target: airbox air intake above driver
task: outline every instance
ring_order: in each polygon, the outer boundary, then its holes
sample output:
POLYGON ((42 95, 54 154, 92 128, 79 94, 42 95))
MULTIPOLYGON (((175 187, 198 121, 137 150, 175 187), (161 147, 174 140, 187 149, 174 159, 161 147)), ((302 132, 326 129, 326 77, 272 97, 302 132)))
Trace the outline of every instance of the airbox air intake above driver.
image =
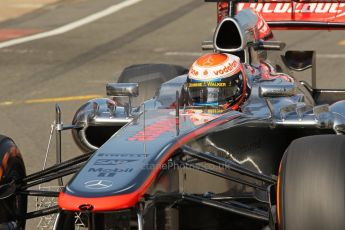
POLYGON ((233 18, 228 17, 223 19, 219 24, 215 32, 214 37, 214 47, 217 51, 224 52, 232 53, 242 51, 246 48, 248 42, 254 42, 257 38, 258 30, 257 26, 258 20, 258 15, 251 10, 246 9, 241 11, 233 18))
POLYGON ((244 49, 244 41, 242 33, 240 27, 236 21, 232 18, 225 18, 219 25, 216 31, 214 39, 214 46, 218 51, 225 52, 234 52, 239 51, 244 49))

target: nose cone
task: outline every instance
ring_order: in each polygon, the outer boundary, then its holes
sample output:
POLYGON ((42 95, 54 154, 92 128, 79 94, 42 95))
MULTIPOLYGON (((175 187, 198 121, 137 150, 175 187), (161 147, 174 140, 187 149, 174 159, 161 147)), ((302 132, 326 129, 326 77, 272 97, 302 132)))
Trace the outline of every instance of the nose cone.
POLYGON ((101 211, 111 211, 129 208, 134 206, 136 204, 140 197, 138 192, 134 192, 129 194, 100 197, 91 198, 89 197, 79 197, 67 194, 65 192, 61 192, 59 196, 58 201, 59 206, 62 210, 73 211, 90 211, 94 212, 101 211))

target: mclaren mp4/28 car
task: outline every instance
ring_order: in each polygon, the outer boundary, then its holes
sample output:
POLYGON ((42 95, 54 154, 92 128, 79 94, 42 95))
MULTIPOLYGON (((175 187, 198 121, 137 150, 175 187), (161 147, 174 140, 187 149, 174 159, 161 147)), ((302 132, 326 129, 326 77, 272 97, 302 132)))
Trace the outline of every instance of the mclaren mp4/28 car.
POLYGON ((75 229, 80 227, 78 220, 83 222, 82 228, 91 229, 284 229, 292 230, 307 229, 345 229, 345 100, 345 90, 316 89, 315 56, 314 51, 284 51, 284 43, 274 40, 272 29, 344 29, 345 2, 339 1, 316 2, 306 1, 242 1, 229 0, 218 2, 218 24, 213 41, 204 44, 204 48, 212 49, 214 53, 236 56, 240 66, 246 74, 246 98, 235 110, 212 105, 199 106, 189 104, 188 78, 191 73, 182 67, 160 64, 150 64, 131 66, 124 70, 117 83, 109 83, 106 87, 108 98, 94 99, 81 106, 70 125, 64 125, 61 121, 61 111, 57 105, 55 123, 57 154, 57 164, 36 173, 26 176, 23 160, 13 140, 8 137, 0 136, 0 225, 2 229, 25 229, 25 220, 56 213, 53 229, 75 229), (84 153, 75 158, 61 162, 61 133, 65 130, 72 130, 74 139, 84 153), (26 212, 27 196, 57 198, 57 205, 30 212, 26 212), (33 189, 37 185, 57 179, 62 191, 48 191, 33 189), (294 78, 292 72, 312 69, 312 85, 294 78), (160 84, 153 98, 134 104, 140 90, 140 99, 160 84), (63 185, 61 178, 74 173, 67 185, 63 185))

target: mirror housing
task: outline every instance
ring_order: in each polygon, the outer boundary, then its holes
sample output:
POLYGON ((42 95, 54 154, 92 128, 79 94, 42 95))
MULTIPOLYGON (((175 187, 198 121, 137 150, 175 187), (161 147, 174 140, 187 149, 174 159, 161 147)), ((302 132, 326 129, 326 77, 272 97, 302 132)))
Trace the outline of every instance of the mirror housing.
POLYGON ((314 51, 287 51, 284 56, 284 60, 287 66, 291 69, 297 71, 303 71, 312 67, 313 65, 315 53, 314 51))
POLYGON ((128 103, 124 104, 126 115, 127 113, 127 117, 132 117, 132 97, 137 97, 139 94, 139 84, 137 83, 108 83, 106 86, 106 90, 107 96, 115 97, 128 97, 128 103))
POLYGON ((286 83, 277 85, 271 84, 264 84, 260 85, 259 89, 259 93, 260 97, 288 97, 296 95, 297 87, 294 83, 287 83, 289 82, 286 83))
POLYGON ((118 97, 137 97, 139 94, 139 84, 137 83, 108 83, 106 86, 106 90, 107 96, 118 97))
POLYGON ((284 56, 282 56, 283 59, 287 67, 295 71, 303 71, 308 69, 311 68, 311 85, 313 89, 317 89, 316 80, 316 52, 314 51, 287 51, 284 56))

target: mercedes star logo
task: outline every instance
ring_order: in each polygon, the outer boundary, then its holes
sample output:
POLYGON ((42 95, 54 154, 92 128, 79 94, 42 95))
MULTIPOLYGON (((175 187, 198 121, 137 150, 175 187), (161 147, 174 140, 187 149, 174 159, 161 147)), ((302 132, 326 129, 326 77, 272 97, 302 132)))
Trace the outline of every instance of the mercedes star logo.
POLYGON ((104 189, 108 188, 112 186, 112 182, 108 180, 90 180, 92 181, 88 181, 84 183, 85 187, 91 189, 104 189))
POLYGON ((214 63, 214 59, 212 57, 208 57, 203 63, 203 65, 208 66, 212 66, 214 63))

